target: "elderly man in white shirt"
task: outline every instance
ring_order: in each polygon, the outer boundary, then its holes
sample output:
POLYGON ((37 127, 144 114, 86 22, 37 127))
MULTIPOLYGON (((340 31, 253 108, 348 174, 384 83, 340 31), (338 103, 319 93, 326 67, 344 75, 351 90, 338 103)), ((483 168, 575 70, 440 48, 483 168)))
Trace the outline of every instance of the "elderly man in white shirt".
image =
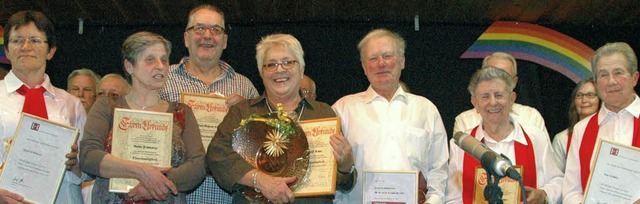
MULTIPOLYGON (((550 140, 545 124, 544 120, 540 113, 534 108, 516 103, 514 103, 512 107, 511 116, 518 120, 521 123, 529 124, 541 128, 546 134, 547 140, 550 140)), ((516 85, 518 81, 517 70, 517 64, 515 58, 508 53, 500 52, 496 52, 484 58, 482 67, 489 66, 495 67, 506 71, 513 79, 516 85)), ((481 118, 480 114, 473 108, 456 116, 454 126, 453 132, 465 131, 475 127, 480 124, 481 118)))
MULTIPOLYGON (((358 44, 363 69, 370 83, 370 87, 366 91, 346 96, 338 100, 332 107, 341 118, 344 135, 352 146, 356 169, 363 170, 388 170, 392 171, 411 170, 418 170, 425 176, 420 178, 422 183, 426 181, 426 203, 442 203, 444 199, 444 192, 446 187, 448 155, 446 141, 447 137, 442 120, 437 109, 433 103, 424 97, 407 93, 399 86, 400 75, 405 65, 405 58, 404 54, 406 43, 397 33, 384 29, 379 29, 369 32, 358 44)), ((359 174, 357 178, 358 185, 349 193, 336 195, 335 203, 362 203, 363 195, 362 183, 364 174, 359 174)))
MULTIPOLYGON (((46 61, 52 58, 56 50, 56 42, 53 31, 53 25, 41 12, 29 11, 21 11, 12 15, 8 20, 5 30, 4 47, 7 58, 12 62, 12 68, 8 75, 0 83, 0 136, 3 141, 10 141, 15 132, 19 122, 21 112, 30 113, 58 123, 75 127, 82 132, 86 118, 85 110, 79 99, 65 91, 55 87, 51 84, 50 79, 45 73, 46 67, 46 61)), ((55 203, 83 203, 80 189, 81 177, 87 178, 86 174, 82 174, 77 163, 77 149, 75 145, 66 156, 69 160, 67 164, 69 170, 66 171, 55 203)), ((0 188, 0 203, 12 203, 18 201, 22 201, 23 197, 0 188)), ((4 150, 4 145, 0 145, 0 159, 5 159, 4 150)))
MULTIPOLYGON (((472 104, 482 117, 480 124, 465 132, 486 144, 491 149, 497 153, 505 155, 512 163, 523 166, 522 176, 527 196, 528 203, 557 203, 561 198, 562 173, 553 158, 553 154, 550 143, 541 136, 545 134, 540 128, 531 125, 519 123, 516 119, 509 114, 517 96, 513 91, 515 84, 511 76, 503 70, 493 67, 486 67, 477 71, 471 79, 468 89, 471 94, 472 104)), ((446 203, 463 203, 468 204, 472 203, 476 178, 474 178, 475 172, 480 163, 469 154, 465 152, 451 140, 450 145, 449 176, 446 194, 446 203)))
MULTIPOLYGON (((632 48, 626 43, 618 42, 616 43, 609 43, 597 49, 592 60, 592 66, 597 92, 604 103, 597 113, 582 120, 575 125, 567 159, 562 193, 563 192, 563 203, 578 203, 582 202, 584 192, 594 159, 594 155, 597 141, 604 138, 619 143, 640 147, 640 100, 634 90, 640 75, 637 70, 637 58, 632 48)), ((639 197, 632 197, 631 200, 636 200, 635 204, 640 201, 639 197)), ((624 180, 624 176, 619 179, 624 180)))

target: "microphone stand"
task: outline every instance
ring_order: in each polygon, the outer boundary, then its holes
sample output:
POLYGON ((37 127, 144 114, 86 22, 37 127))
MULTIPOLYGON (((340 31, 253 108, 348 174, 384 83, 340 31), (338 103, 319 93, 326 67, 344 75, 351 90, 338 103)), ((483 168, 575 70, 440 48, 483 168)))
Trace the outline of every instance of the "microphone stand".
POLYGON ((484 190, 484 196, 486 201, 490 204, 503 204, 503 199, 502 201, 503 193, 501 189, 499 185, 498 187, 499 181, 502 177, 493 174, 493 172, 488 169, 485 168, 485 172, 487 173, 487 184, 484 190), (491 178, 495 176, 495 181, 491 178))

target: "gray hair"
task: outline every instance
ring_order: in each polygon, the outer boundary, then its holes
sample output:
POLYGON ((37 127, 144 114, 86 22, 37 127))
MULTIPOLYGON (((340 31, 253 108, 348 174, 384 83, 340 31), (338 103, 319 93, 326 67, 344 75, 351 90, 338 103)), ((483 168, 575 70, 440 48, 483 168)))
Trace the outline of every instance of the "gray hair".
POLYGON ((513 78, 510 74, 503 70, 492 66, 488 66, 480 69, 475 72, 471 78, 469 83, 468 90, 471 95, 474 96, 478 84, 483 81, 487 81, 495 79, 500 79, 504 81, 507 85, 509 92, 513 92, 515 85, 513 78))
POLYGON ((273 35, 268 35, 262 38, 260 42, 256 46, 256 58, 258 70, 261 71, 264 64, 264 59, 267 50, 273 47, 278 46, 282 46, 289 52, 293 55, 300 65, 300 69, 301 73, 304 73, 305 62, 304 59, 304 52, 302 48, 301 43, 293 36, 289 34, 271 34, 273 35))
POLYGON ((82 69, 77 69, 73 71, 68 75, 67 82, 67 87, 68 89, 71 85, 71 80, 77 76, 88 76, 92 78, 93 78, 95 86, 95 90, 98 90, 98 84, 101 78, 100 76, 93 71, 87 68, 80 68, 82 69))
POLYGON ((516 59, 510 54, 503 52, 495 52, 487 56, 483 59, 482 67, 488 66, 487 65, 488 60, 495 57, 496 58, 500 58, 508 60, 512 63, 514 71, 514 73, 517 77, 517 66, 516 59))
POLYGON ((171 52, 171 43, 160 35, 151 32, 141 31, 143 32, 138 32, 131 35, 124 41, 122 48, 122 52, 123 58, 134 64, 136 63, 139 56, 143 51, 157 43, 163 43, 168 56, 171 52))
MULTIPOLYGON (((627 43, 621 42, 615 42, 613 43, 608 43, 601 47, 597 49, 592 59, 592 72, 594 76, 597 75, 597 66, 596 66, 598 62, 602 57, 611 55, 616 53, 620 53, 626 58, 627 64, 627 69, 630 74, 633 74, 637 72, 637 58, 633 50, 627 43)), ((597 77, 595 79, 597 82, 597 77)))
POLYGON ((364 47, 370 40, 379 38, 384 37, 390 37, 393 41, 396 48, 396 53, 400 56, 404 56, 406 47, 406 43, 404 39, 397 33, 389 30, 387 29, 376 29, 371 31, 358 43, 357 47, 359 51, 361 60, 363 62, 365 57, 363 51, 364 47))
POLYGON ((225 16, 223 11, 218 7, 214 5, 208 4, 203 4, 194 8, 189 12, 187 22, 189 23, 191 20, 191 18, 197 11, 205 9, 205 10, 209 10, 217 13, 221 15, 223 19, 223 28, 225 28, 225 16))

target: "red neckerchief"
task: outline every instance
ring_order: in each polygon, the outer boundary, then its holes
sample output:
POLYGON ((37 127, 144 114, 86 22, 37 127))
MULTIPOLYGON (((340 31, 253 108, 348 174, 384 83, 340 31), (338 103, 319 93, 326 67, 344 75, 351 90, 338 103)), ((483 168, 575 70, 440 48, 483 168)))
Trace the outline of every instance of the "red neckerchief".
POLYGON ((572 131, 569 131, 568 134, 568 140, 567 142, 565 156, 565 161, 566 159, 566 155, 568 155, 569 151, 570 143, 571 145, 572 135, 572 131))
MULTIPOLYGON (((516 157, 516 165, 523 165, 523 181, 526 186, 537 188, 536 165, 535 156, 532 142, 527 134, 522 127, 521 127, 528 145, 524 145, 514 141, 514 145, 516 157)), ((463 162, 463 189, 462 193, 463 197, 463 203, 467 204, 471 204, 473 200, 474 185, 475 179, 475 170, 477 166, 481 166, 480 162, 471 155, 465 152, 463 162)), ((471 136, 475 137, 475 135, 479 126, 477 126, 471 131, 471 136)), ((484 139, 480 142, 484 143, 484 139)))
MULTIPOLYGON (((590 172, 590 164, 597 139, 598 135, 599 129, 598 119, 599 111, 589 120, 582 139, 581 144, 579 151, 580 166, 582 190, 585 190, 588 179, 590 172)), ((640 118, 634 118, 633 138, 632 145, 636 147, 640 147, 640 139, 639 135, 640 123, 640 118)))

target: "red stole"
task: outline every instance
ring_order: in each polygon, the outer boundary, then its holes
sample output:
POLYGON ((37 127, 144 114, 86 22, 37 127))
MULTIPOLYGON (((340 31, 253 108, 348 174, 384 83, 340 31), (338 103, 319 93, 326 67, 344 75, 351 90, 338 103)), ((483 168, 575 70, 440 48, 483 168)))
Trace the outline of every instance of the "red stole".
POLYGON ((571 143, 572 137, 572 131, 569 131, 568 134, 568 139, 566 147, 565 156, 565 161, 566 159, 566 158, 569 152, 569 148, 571 143))
MULTIPOLYGON (((582 139, 581 144, 579 152, 581 179, 582 190, 585 190, 588 179, 590 172, 590 164, 597 139, 599 128, 598 120, 599 110, 589 121, 587 125, 582 139)), ((634 118, 634 128, 632 145, 636 147, 640 147, 640 138, 639 134, 640 124, 640 118, 634 118)))
MULTIPOLYGON (((525 186, 529 186, 537 189, 536 161, 532 142, 527 134, 522 127, 521 127, 528 145, 524 145, 518 142, 514 141, 514 145, 516 157, 516 165, 523 165, 523 181, 525 186)), ((462 191, 463 203, 468 204, 472 203, 473 198, 475 175, 475 170, 477 166, 481 166, 480 162, 471 155, 465 152, 463 162, 463 189, 462 191)), ((471 136, 475 136, 476 133, 479 126, 477 126, 471 131, 471 136)), ((484 143, 484 139, 480 142, 484 143)))

